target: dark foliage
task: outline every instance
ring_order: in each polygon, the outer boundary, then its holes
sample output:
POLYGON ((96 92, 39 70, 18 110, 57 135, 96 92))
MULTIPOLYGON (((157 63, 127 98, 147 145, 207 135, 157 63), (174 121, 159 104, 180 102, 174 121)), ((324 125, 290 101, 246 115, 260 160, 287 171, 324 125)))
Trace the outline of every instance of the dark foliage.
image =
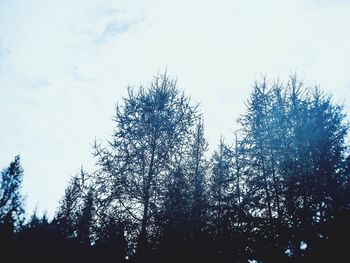
POLYGON ((45 215, 40 217, 34 212, 30 219, 24 222, 23 198, 20 191, 23 175, 19 157, 1 172, 0 199, 0 241, 1 257, 8 262, 219 262, 337 262, 348 258, 347 251, 350 232, 350 156, 346 140, 349 126, 341 106, 333 103, 331 97, 318 89, 306 87, 293 76, 286 85, 277 82, 270 85, 266 80, 255 84, 250 97, 246 104, 247 110, 239 119, 240 129, 235 132, 231 145, 222 141, 210 158, 204 132, 204 125, 196 105, 192 105, 190 99, 178 90, 176 82, 165 74, 156 76, 149 88, 129 89, 128 95, 117 108, 115 119, 115 130, 112 137, 106 144, 96 142, 94 147, 97 169, 90 173, 82 171, 71 179, 53 219, 49 220, 45 215))

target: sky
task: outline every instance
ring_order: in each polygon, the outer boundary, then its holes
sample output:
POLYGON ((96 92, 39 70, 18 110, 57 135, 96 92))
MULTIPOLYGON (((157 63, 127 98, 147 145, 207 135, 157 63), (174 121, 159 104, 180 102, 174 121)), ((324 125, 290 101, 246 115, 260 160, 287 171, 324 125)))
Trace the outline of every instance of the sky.
POLYGON ((271 82, 277 79, 285 82, 291 74, 295 73, 308 85, 317 85, 332 94, 336 103, 343 103, 348 114, 350 102, 350 1, 330 0, 226 0, 205 1, 189 0, 124 0, 0 0, 0 168, 6 167, 16 154, 20 154, 24 172, 23 191, 26 196, 26 207, 29 214, 36 206, 39 212, 47 211, 49 216, 53 216, 70 177, 78 172, 82 165, 87 171, 95 169, 91 145, 95 139, 102 140, 110 138, 113 128, 113 118, 115 107, 126 94, 126 86, 147 85, 157 73, 166 71, 178 80, 178 85, 195 103, 199 103, 205 119, 206 133, 212 151, 222 135, 228 143, 233 141, 233 132, 237 127, 236 120, 245 110, 244 102, 248 99, 252 84, 264 76, 271 82))

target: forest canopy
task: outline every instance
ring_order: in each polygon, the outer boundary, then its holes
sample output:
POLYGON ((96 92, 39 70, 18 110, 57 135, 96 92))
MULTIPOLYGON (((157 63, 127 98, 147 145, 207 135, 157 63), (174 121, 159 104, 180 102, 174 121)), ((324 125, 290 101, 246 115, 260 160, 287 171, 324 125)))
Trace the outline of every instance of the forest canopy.
POLYGON ((92 171, 83 170, 71 178, 53 219, 37 216, 35 211, 29 220, 24 220, 24 201, 21 191, 23 172, 19 156, 1 172, 0 185, 0 247, 4 258, 9 256, 15 261, 25 261, 90 262, 330 262, 346 255, 347 244, 343 241, 349 238, 350 200, 350 158, 347 140, 349 124, 342 105, 333 102, 332 97, 317 87, 308 87, 293 76, 285 83, 278 81, 271 83, 264 79, 255 83, 246 102, 246 109, 238 120, 239 127, 231 138, 222 139, 213 152, 209 153, 203 117, 198 105, 194 103, 178 87, 177 82, 166 74, 158 74, 149 85, 136 88, 129 87, 127 95, 115 108, 113 135, 105 140, 96 140, 93 145, 93 153, 96 163, 96 169, 92 171))

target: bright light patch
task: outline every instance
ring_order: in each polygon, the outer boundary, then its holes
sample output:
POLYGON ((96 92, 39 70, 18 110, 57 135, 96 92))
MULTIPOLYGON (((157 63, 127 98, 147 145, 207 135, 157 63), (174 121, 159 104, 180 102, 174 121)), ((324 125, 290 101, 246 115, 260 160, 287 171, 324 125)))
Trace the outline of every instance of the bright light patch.
POLYGON ((300 249, 302 250, 306 250, 307 246, 307 243, 303 241, 301 241, 300 244, 300 249))

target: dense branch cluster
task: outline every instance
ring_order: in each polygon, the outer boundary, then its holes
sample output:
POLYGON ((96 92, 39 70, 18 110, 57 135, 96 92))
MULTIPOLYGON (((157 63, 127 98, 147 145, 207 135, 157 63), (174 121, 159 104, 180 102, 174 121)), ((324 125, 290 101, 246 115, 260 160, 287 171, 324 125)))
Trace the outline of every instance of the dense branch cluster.
POLYGON ((349 237, 350 201, 350 157, 346 141, 349 126, 341 106, 332 102, 331 97, 317 88, 309 88, 292 76, 286 84, 278 82, 270 84, 265 80, 255 83, 246 105, 246 111, 238 120, 240 127, 226 144, 223 138, 214 152, 210 155, 204 133, 204 124, 197 105, 192 105, 191 100, 178 90, 176 81, 164 74, 156 77, 147 88, 128 89, 128 95, 116 108, 115 129, 111 138, 105 142, 96 141, 93 146, 97 170, 89 172, 83 171, 72 178, 65 192, 55 216, 50 223, 46 217, 38 218, 35 213, 27 224, 22 224, 22 198, 19 192, 22 175, 18 157, 2 174, 0 193, 0 220, 2 234, 12 223, 13 243, 34 257, 41 246, 46 247, 46 252, 60 261, 101 262, 329 262, 346 254, 346 244, 341 240, 349 237), (37 245, 28 245, 29 238, 37 245))

